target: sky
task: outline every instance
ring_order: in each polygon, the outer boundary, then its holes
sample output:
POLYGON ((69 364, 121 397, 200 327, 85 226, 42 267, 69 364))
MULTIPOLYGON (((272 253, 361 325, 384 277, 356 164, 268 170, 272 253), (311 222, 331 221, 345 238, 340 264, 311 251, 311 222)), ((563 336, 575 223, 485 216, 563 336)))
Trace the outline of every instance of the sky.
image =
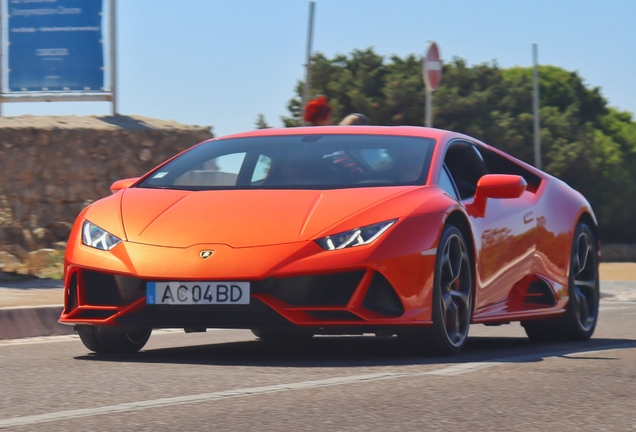
MULTIPOLYGON (((253 129, 258 115, 263 114, 270 126, 282 126, 281 116, 289 115, 286 105, 293 96, 297 81, 304 79, 309 7, 309 0, 117 0, 117 48, 118 114, 140 115, 190 124, 212 126, 215 135, 220 136, 253 129)), ((439 43, 443 61, 458 56, 472 65, 495 61, 501 67, 532 66, 532 44, 537 42, 539 63, 577 71, 589 87, 598 87, 611 106, 636 114, 636 0, 437 0, 316 0, 313 48, 329 57, 371 47, 382 56, 422 54, 428 40, 439 43)), ((108 102, 51 102, 47 103, 6 103, 2 105, 2 115, 109 115, 112 107, 108 102)))

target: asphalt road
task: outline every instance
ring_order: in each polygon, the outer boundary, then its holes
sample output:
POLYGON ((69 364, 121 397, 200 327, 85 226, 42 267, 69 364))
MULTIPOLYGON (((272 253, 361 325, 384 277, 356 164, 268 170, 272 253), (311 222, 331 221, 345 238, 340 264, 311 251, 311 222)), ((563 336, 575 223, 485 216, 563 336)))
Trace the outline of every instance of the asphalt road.
POLYGON ((412 357, 401 352, 394 338, 358 337, 317 337, 301 344, 268 344, 257 341, 248 331, 209 331, 204 334, 185 334, 179 331, 155 332, 144 350, 136 355, 103 358, 90 354, 75 335, 0 341, 0 428, 19 431, 36 430, 199 431, 219 430, 230 431, 320 431, 547 430, 615 431, 636 429, 636 302, 602 301, 599 325, 593 339, 584 343, 531 344, 518 324, 496 327, 472 326, 467 349, 461 356, 450 358, 412 357))

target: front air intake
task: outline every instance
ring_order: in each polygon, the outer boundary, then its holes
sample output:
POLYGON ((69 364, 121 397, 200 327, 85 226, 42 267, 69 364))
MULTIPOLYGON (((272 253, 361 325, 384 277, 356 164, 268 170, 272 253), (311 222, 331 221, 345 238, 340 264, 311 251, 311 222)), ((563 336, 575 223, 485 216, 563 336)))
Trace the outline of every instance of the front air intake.
POLYGON ((404 308, 397 294, 387 279, 381 274, 376 272, 373 277, 362 304, 364 308, 377 313, 391 317, 396 317, 401 316, 404 312, 404 308))
POLYGON ((67 292, 67 296, 65 300, 65 308, 64 313, 67 314, 69 313, 78 306, 77 287, 77 273, 73 273, 70 279, 67 292))
POLYGON ((253 292, 261 292, 272 296, 292 306, 303 307, 345 307, 349 301, 365 272, 361 270, 324 275, 301 276, 281 278, 272 278, 255 284, 253 292))
POLYGON ((82 270, 83 282, 83 288, 86 296, 86 300, 89 305, 104 306, 116 306, 129 304, 140 298, 145 296, 145 286, 140 279, 134 277, 111 274, 87 270, 82 270))

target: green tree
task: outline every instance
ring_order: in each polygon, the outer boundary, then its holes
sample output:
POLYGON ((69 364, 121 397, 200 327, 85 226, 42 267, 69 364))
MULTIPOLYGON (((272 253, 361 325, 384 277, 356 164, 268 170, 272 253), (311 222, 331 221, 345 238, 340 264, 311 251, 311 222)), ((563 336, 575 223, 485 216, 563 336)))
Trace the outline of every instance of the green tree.
POLYGON ((255 128, 258 129, 265 129, 273 127, 269 125, 266 121, 265 116, 261 113, 260 115, 259 113, 255 122, 255 128))
MULTIPOLYGON (((310 93, 310 99, 320 95, 326 95, 332 108, 332 117, 335 122, 354 112, 364 113, 368 117, 371 124, 387 124, 384 117, 386 109, 384 89, 388 71, 384 63, 384 57, 378 55, 371 48, 364 50, 356 50, 349 56, 339 55, 330 60, 322 54, 318 53, 312 57, 312 77, 310 93)), ((296 89, 297 97, 292 99, 288 105, 291 116, 281 118, 286 126, 296 126, 302 124, 302 94, 304 82, 297 82, 296 89)))

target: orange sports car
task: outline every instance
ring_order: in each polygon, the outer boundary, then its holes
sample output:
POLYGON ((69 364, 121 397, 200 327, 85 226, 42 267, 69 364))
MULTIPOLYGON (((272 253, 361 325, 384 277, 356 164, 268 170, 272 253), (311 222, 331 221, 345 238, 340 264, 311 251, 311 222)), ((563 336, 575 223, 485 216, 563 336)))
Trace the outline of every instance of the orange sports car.
POLYGON ((443 130, 415 127, 329 126, 323 127, 261 130, 208 140, 177 155, 140 178, 121 180, 112 185, 113 194, 94 203, 80 213, 71 233, 65 259, 63 324, 74 325, 87 348, 98 353, 134 352, 142 348, 155 328, 182 328, 187 332, 202 332, 209 328, 249 328, 262 340, 308 338, 316 334, 363 334, 396 335, 418 353, 455 354, 466 344, 470 324, 501 324, 519 320, 532 340, 586 340, 594 333, 599 311, 599 242, 595 215, 585 198, 565 183, 469 136, 443 130))

